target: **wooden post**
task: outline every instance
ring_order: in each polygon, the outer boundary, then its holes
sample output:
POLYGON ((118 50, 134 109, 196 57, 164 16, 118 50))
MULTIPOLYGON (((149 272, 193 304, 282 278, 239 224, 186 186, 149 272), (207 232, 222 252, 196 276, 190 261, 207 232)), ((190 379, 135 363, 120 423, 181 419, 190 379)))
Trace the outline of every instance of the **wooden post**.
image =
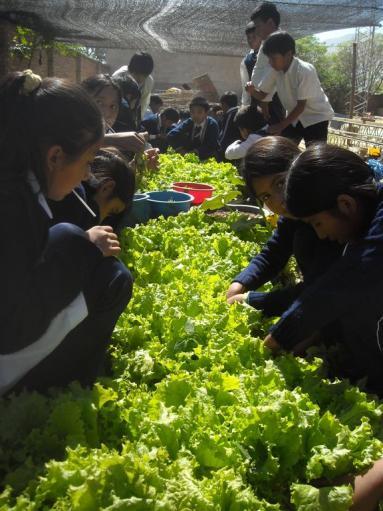
POLYGON ((14 31, 14 27, 11 23, 4 19, 0 19, 0 79, 4 76, 9 72, 10 56, 10 48, 11 38, 14 31))
POLYGON ((47 62, 47 75, 50 77, 55 76, 54 69, 54 51, 52 47, 48 47, 46 50, 47 62))
POLYGON ((76 58, 76 81, 77 83, 81 83, 82 79, 82 59, 81 55, 77 55, 76 58))
POLYGON ((357 44, 355 41, 353 44, 353 51, 352 72, 352 85, 350 101, 350 110, 349 114, 350 118, 353 118, 354 113, 355 99, 356 79, 357 57, 357 44))

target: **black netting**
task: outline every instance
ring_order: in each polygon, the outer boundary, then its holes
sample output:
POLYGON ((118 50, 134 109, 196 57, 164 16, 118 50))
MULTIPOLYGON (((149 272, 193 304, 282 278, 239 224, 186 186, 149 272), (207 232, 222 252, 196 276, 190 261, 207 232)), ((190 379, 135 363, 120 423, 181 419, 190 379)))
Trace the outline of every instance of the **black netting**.
MULTIPOLYGON (((0 0, 0 15, 15 22, 34 28, 43 33, 61 40, 111 48, 137 48, 149 50, 162 48, 170 51, 225 55, 242 55, 245 48, 243 30, 250 14, 257 2, 248 0, 0 0)), ((286 0, 276 1, 282 17, 282 27, 297 37, 325 31, 352 27, 377 25, 383 18, 383 0, 316 0, 312 1, 286 0)))

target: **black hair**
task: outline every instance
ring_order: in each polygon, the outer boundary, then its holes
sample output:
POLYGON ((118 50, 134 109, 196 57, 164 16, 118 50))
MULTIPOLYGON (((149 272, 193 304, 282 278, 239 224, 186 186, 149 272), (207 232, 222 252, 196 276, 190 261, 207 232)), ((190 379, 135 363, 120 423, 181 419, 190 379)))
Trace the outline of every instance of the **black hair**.
POLYGON ((255 132, 261 129, 266 123, 264 118, 257 108, 253 106, 248 106, 240 108, 234 118, 234 122, 237 127, 246 129, 251 132, 255 132))
POLYGON ((200 96, 195 96, 191 101, 189 105, 190 111, 193 106, 199 106, 203 108, 207 111, 210 109, 210 106, 208 102, 204 97, 200 96))
POLYGON ((152 94, 150 97, 150 104, 155 104, 161 106, 163 105, 163 101, 161 97, 160 96, 156 94, 152 94))
POLYGON ((268 136, 258 140, 255 144, 250 147, 244 159, 242 169, 242 173, 249 190, 253 191, 253 179, 281 173, 287 172, 292 162, 301 152, 297 145, 292 140, 279 136, 268 136))
POLYGON ((250 21, 246 26, 245 30, 245 34, 247 35, 253 32, 255 32, 256 28, 256 27, 253 21, 250 21))
POLYGON ((270 2, 263 2, 258 4, 254 10, 251 15, 251 20, 254 22, 258 18, 265 22, 271 18, 274 22, 277 28, 280 24, 280 14, 275 4, 270 2))
POLYGON ((222 103, 224 103, 230 108, 238 106, 238 97, 236 93, 232 91, 227 91, 221 96, 220 101, 222 103))
POLYGON ((317 143, 312 145, 293 161, 288 174, 285 191, 287 207, 291 214, 299 218, 307 217, 326 210, 336 210, 337 204, 337 197, 342 194, 347 194, 371 204, 371 200, 377 196, 377 189, 373 177, 372 169, 356 154, 346 149, 336 146, 323 143, 317 143))
POLYGON ((284 55, 290 51, 294 55, 296 51, 295 45, 295 41, 291 35, 283 31, 275 32, 268 37, 265 41, 263 47, 263 51, 265 55, 269 56, 275 54, 279 54, 284 55))
POLYGON ((129 96, 131 96, 131 99, 138 99, 141 95, 139 87, 137 82, 128 71, 123 71, 112 77, 112 81, 118 86, 121 91, 122 97, 126 99, 129 96))
POLYGON ((145 52, 136 52, 132 57, 129 63, 128 68, 129 72, 134 74, 135 73, 141 74, 147 76, 148 76, 152 73, 154 66, 153 58, 149 53, 145 52))
POLYGON ((91 165, 91 176, 88 181, 89 186, 95 193, 105 180, 112 179, 116 184, 111 197, 118 197, 129 208, 131 206, 135 189, 135 173, 128 161, 115 147, 108 147, 100 149, 91 165))
POLYGON ((180 119, 180 113, 174 108, 170 108, 170 107, 165 109, 161 112, 161 116, 165 117, 164 118, 169 120, 173 122, 174 123, 178 123, 180 119))
POLYGON ((37 178, 43 191, 46 191, 45 160, 47 149, 55 145, 61 146, 67 157, 73 161, 91 146, 101 139, 104 133, 104 126, 101 113, 96 103, 81 86, 59 78, 46 78, 31 92, 24 92, 27 72, 15 72, 6 76, 0 84, 0 152, 1 156, 0 171, 0 179, 9 179, 26 178, 27 172, 32 171, 37 178))
POLYGON ((100 74, 89 77, 81 82, 81 84, 89 94, 96 97, 101 93, 104 88, 108 87, 112 87, 116 91, 118 95, 118 100, 120 104, 121 100, 121 91, 117 84, 116 84, 108 74, 100 74))

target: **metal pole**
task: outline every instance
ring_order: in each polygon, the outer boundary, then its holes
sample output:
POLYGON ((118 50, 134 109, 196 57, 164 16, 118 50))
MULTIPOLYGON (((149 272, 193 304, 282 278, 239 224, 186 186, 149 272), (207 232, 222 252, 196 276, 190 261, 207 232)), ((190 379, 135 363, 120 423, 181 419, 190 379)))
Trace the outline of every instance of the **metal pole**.
POLYGON ((357 44, 355 41, 353 44, 353 52, 352 73, 352 85, 350 103, 350 110, 349 114, 350 118, 353 118, 354 112, 355 95, 356 83, 356 78, 357 56, 357 44))

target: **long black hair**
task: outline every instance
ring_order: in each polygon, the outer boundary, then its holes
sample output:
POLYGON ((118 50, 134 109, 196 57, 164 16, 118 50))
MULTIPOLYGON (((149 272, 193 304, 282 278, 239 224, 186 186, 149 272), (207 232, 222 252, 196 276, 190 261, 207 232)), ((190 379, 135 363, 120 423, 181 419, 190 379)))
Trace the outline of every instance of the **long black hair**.
POLYGON ((32 171, 38 179, 42 190, 46 190, 45 161, 46 151, 54 145, 60 145, 69 159, 74 160, 78 157, 90 146, 95 143, 103 136, 104 130, 101 114, 96 104, 82 87, 67 81, 56 78, 47 78, 43 80, 29 92, 25 90, 25 83, 28 75, 25 71, 8 74, 0 84, 0 180, 25 179, 28 171, 32 171))
POLYGON ((339 195, 346 194, 356 198, 363 202, 368 207, 375 203, 377 196, 377 188, 373 176, 372 169, 355 153, 343 148, 323 143, 317 143, 312 145, 294 160, 289 170, 285 188, 286 204, 289 211, 298 218, 307 217, 323 211, 331 210, 335 211, 337 206, 337 199, 339 195))

